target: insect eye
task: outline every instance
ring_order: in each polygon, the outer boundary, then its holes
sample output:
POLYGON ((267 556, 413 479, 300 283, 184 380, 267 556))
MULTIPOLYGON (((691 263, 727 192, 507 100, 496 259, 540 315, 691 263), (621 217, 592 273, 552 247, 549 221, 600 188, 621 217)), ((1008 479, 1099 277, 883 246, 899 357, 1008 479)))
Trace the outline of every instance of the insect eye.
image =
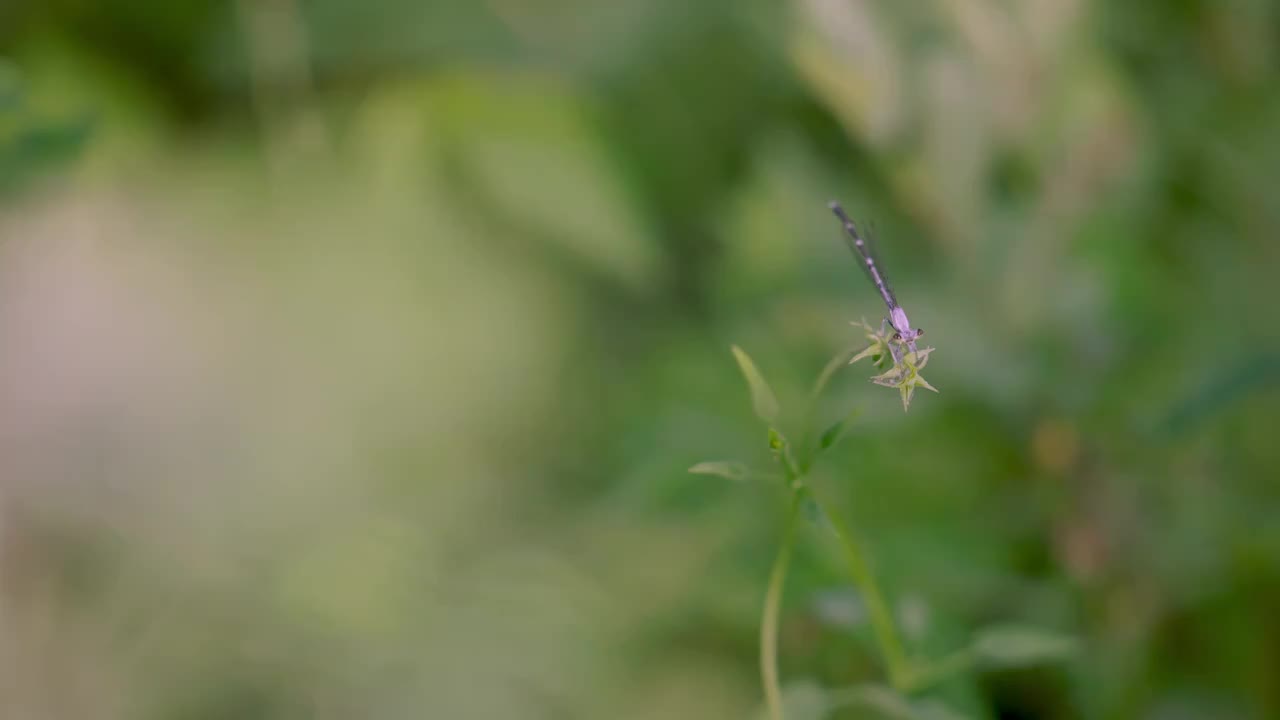
POLYGON ((915 332, 916 336, 919 337, 923 336, 924 332, 923 329, 917 328, 915 332))
POLYGON ((891 339, 896 341, 901 340, 901 333, 899 332, 895 332, 892 337, 891 339))

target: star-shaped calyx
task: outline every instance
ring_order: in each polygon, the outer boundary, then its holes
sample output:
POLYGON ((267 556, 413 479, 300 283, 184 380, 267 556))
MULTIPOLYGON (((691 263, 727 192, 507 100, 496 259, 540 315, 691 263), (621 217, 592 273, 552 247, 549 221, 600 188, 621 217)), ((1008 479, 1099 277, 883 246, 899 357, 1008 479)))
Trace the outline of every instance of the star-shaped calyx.
POLYGON ((919 372, 927 365, 929 356, 935 348, 927 347, 911 353, 897 338, 885 322, 878 330, 873 328, 864 321, 851 324, 865 329, 870 345, 850 359, 850 364, 869 357, 877 368, 888 370, 871 378, 872 382, 885 387, 894 387, 899 390, 905 411, 907 411, 916 388, 921 387, 937 393, 937 389, 927 382, 919 372))

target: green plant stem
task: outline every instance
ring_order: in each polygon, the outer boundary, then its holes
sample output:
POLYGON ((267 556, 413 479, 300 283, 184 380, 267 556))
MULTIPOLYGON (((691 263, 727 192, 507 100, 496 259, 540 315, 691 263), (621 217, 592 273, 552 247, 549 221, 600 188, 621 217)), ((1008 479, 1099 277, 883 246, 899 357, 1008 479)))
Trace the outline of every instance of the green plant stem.
POLYGON ((766 593, 761 628, 760 647, 760 667, 766 702, 771 720, 783 720, 784 716, 777 658, 778 633, 782 598, 795 536, 795 528, 803 493, 800 488, 793 488, 785 522, 782 541, 773 564, 766 593))
POLYGON ((835 513, 823 505, 823 513, 828 519, 843 549, 847 565, 856 588, 866 604, 873 631, 885 662, 891 685, 898 691, 910 690, 911 680, 909 663, 892 614, 884 595, 870 568, 866 555, 846 523, 835 513))

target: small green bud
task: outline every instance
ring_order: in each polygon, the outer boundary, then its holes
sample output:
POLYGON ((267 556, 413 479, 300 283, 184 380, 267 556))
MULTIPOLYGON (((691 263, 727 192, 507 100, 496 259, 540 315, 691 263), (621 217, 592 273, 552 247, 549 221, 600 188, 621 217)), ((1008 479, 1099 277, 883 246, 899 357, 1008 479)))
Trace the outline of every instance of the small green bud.
POLYGON ((778 431, 771 427, 769 430, 768 440, 770 449, 775 453, 777 453, 784 449, 786 444, 785 440, 778 431))

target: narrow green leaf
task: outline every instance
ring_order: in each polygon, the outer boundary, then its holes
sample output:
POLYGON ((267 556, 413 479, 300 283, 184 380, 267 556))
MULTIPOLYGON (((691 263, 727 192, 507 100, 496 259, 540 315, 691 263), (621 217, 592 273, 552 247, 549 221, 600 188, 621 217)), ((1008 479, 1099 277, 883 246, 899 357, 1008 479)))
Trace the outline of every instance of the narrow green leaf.
POLYGON ((707 461, 698 463, 688 469, 688 472, 695 474, 713 475, 736 481, 742 481, 748 479, 749 471, 744 463, 733 461, 707 461))
POLYGON ((833 424, 824 431, 820 437, 819 444, 819 449, 824 450, 828 449, 837 443, 843 433, 846 421, 842 419, 833 424))
POLYGON ((873 363, 877 362, 882 351, 882 346, 878 343, 874 343, 852 357, 847 364, 853 364, 865 358, 869 357, 873 357, 873 363))
POLYGON ((897 387, 903 383, 906 378, 907 369, 894 367, 879 375, 871 377, 871 381, 878 385, 886 387, 897 387))
POLYGON ((985 667, 1021 667, 1060 661, 1071 656, 1077 651, 1078 643, 1074 638, 1049 631, 1023 626, 994 626, 978 632, 972 644, 973 656, 985 667))
POLYGON ((734 345, 731 349, 744 377, 749 385, 755 414, 761 419, 769 423, 775 422, 779 413, 779 404, 773 392, 750 357, 738 346, 734 345))

